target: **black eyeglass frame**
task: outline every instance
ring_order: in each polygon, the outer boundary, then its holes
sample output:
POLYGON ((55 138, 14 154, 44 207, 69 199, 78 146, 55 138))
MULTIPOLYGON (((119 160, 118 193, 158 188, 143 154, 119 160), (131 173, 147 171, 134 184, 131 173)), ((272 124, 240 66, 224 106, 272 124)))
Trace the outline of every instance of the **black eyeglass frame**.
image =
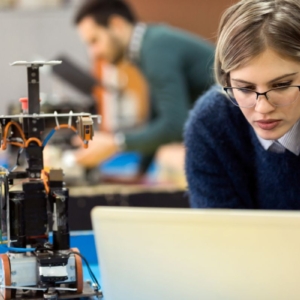
MULTIPOLYGON (((223 87, 223 89, 229 97, 229 98, 231 97, 228 92, 228 90, 231 90, 235 89, 245 91, 253 92, 257 94, 256 100, 257 101, 259 96, 265 96, 265 98, 269 101, 268 96, 267 98, 267 93, 274 90, 287 88, 292 87, 297 87, 300 93, 300 85, 288 85, 290 86, 286 86, 269 89, 268 91, 261 93, 258 92, 251 89, 234 87, 223 87)), ((298 96, 295 100, 287 104, 283 105, 276 105, 271 102, 269 103, 272 105, 276 107, 281 107, 290 105, 298 99, 298 96)), ((255 106, 256 104, 256 102, 251 106, 242 106, 238 105, 232 101, 230 100, 231 103, 238 107, 250 108, 255 106)))

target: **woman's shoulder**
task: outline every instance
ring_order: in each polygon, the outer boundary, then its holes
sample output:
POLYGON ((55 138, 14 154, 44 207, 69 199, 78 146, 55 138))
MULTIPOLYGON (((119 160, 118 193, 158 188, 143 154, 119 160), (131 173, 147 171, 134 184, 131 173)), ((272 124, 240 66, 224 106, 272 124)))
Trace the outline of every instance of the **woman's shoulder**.
POLYGON ((205 138, 206 140, 217 139, 218 141, 229 140, 234 140, 239 137, 249 133, 249 125, 239 108, 233 105, 228 99, 221 86, 217 85, 214 85, 204 94, 197 100, 189 115, 189 117, 185 125, 184 135, 185 141, 192 140, 197 136, 199 138, 205 138))
POLYGON ((199 97, 194 106, 193 110, 199 117, 199 113, 201 115, 207 115, 207 113, 219 114, 220 111, 226 107, 230 106, 231 104, 227 98, 226 94, 225 93, 220 85, 213 85, 206 93, 199 97))
POLYGON ((242 114, 239 108, 230 103, 226 95, 223 91, 221 86, 217 85, 214 85, 204 94, 196 101, 194 106, 190 113, 187 125, 192 123, 199 122, 208 125, 218 125, 219 122, 228 121, 233 118, 238 117, 242 114))

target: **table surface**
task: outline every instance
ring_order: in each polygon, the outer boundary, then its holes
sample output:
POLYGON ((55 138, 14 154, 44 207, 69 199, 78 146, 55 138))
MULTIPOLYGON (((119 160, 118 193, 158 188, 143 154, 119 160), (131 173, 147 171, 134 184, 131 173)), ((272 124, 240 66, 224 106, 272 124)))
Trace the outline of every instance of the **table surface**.
MULTIPOLYGON (((78 248, 81 254, 85 257, 89 264, 94 274, 99 282, 101 281, 97 255, 96 250, 93 231, 92 230, 90 231, 74 231, 70 233, 70 247, 73 248, 78 248)), ((84 262, 82 262, 83 265, 84 281, 89 280, 91 280, 90 273, 89 275, 88 269, 84 262)), ((7 251, 5 247, 0 247, 0 253, 4 253, 7 251)), ((50 239, 51 241, 51 237, 50 235, 50 239)))
MULTIPOLYGON (((98 280, 99 281, 101 281, 97 255, 96 250, 93 231, 72 231, 71 234, 70 242, 71 248, 75 247, 79 249, 80 253, 86 258, 93 272, 98 280)), ((83 263, 84 280, 91 280, 88 270, 84 262, 83 263)))

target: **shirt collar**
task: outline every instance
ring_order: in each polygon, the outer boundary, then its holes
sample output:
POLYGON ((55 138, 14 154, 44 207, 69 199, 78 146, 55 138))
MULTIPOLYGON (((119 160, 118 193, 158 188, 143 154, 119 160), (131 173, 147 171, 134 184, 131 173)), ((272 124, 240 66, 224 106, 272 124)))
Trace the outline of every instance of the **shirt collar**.
POLYGON ((141 23, 137 23, 134 27, 131 38, 129 43, 128 50, 127 54, 130 61, 134 62, 138 62, 140 58, 140 52, 142 45, 142 41, 147 28, 147 25, 144 23, 139 22, 141 23))
MULTIPOLYGON (((287 149, 296 155, 299 156, 300 152, 300 120, 298 120, 298 122, 284 135, 280 138, 279 137, 278 141, 285 149, 287 149)), ((269 148, 276 142, 273 140, 266 140, 257 135, 258 139, 265 150, 268 150, 273 151, 269 148)))

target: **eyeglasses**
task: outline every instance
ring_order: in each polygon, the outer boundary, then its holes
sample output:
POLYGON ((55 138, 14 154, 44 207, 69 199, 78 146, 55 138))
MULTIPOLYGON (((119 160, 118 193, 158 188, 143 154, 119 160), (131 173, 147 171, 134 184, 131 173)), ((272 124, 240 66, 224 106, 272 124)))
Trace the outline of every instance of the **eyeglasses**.
POLYGON ((251 89, 244 88, 230 87, 225 87, 223 88, 229 97, 229 99, 234 105, 245 108, 249 108, 255 106, 260 95, 261 96, 265 96, 269 103, 277 107, 286 106, 294 102, 298 99, 300 88, 300 86, 281 86, 283 87, 274 88, 262 93, 257 92, 251 89))

